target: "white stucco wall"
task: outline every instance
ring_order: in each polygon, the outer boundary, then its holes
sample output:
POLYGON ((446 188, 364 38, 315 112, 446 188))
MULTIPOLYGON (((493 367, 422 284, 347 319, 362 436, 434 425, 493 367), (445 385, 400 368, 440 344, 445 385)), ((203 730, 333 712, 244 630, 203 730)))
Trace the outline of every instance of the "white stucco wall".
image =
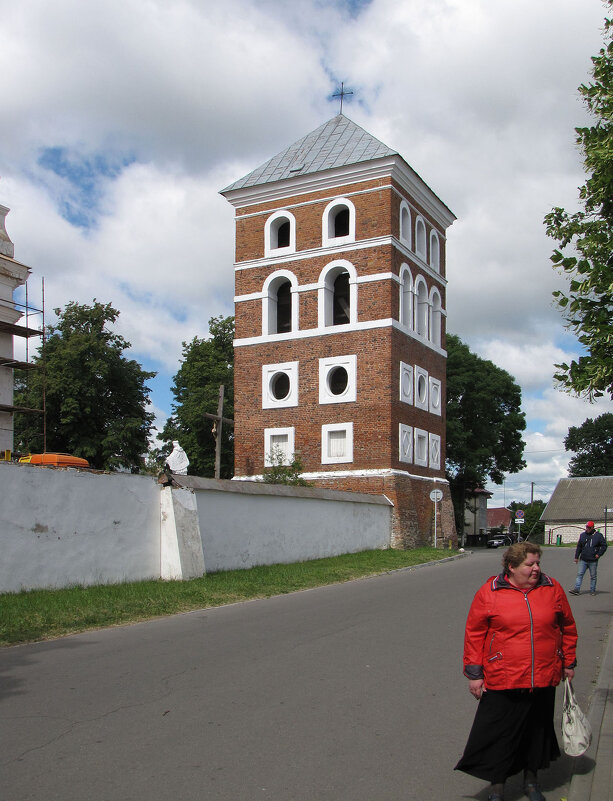
POLYGON ((309 488, 298 488, 175 476, 181 487, 160 487, 152 477, 123 474, 96 474, 84 471, 45 469, 30 464, 0 463, 0 592, 145 580, 150 578, 189 579, 210 572, 275 563, 287 563, 390 546, 392 504, 383 496, 371 496, 309 488))
POLYGON ((152 478, 125 474, 94 474, 86 472, 47 469, 25 464, 0 463, 0 592, 17 591, 23 588, 46 588, 140 580, 160 576, 160 523, 159 488, 152 478))
POLYGON ((390 546, 392 504, 383 496, 371 496, 310 488, 296 488, 244 482, 218 482, 211 480, 191 479, 195 493, 207 572, 244 568, 260 564, 289 563, 390 546))

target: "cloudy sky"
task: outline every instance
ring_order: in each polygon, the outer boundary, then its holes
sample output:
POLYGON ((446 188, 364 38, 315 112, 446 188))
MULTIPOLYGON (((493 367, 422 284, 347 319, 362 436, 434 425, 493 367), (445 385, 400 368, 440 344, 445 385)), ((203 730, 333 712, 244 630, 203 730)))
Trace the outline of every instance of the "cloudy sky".
POLYGON ((71 300, 112 302, 121 312, 118 329, 133 344, 131 355, 159 374, 150 386, 159 423, 171 412, 170 382, 178 367, 182 342, 207 334, 209 317, 233 314, 233 209, 217 192, 339 112, 332 96, 343 81, 354 93, 344 107, 345 114, 401 154, 458 216, 448 235, 448 330, 459 335, 475 352, 509 371, 521 386, 528 427, 525 437, 527 468, 495 491, 491 505, 548 497, 569 462, 561 441, 570 427, 611 409, 610 401, 591 405, 553 388, 553 364, 578 353, 551 301, 551 291, 562 284, 548 261, 554 244, 546 238, 542 218, 556 204, 574 210, 583 174, 573 128, 588 119, 576 88, 589 79, 590 59, 601 47, 605 7, 600 0, 326 0, 98 0, 0 0, 0 67, 3 75, 0 121, 0 203, 12 209, 6 221, 17 259, 31 266, 30 301, 38 304, 44 276, 47 314, 71 300))

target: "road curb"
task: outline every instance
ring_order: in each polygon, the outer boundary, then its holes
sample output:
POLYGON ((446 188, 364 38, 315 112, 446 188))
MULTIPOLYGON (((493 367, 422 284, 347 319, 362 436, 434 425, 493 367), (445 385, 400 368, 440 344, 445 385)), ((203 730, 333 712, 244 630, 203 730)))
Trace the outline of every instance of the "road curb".
POLYGON ((589 706, 588 717, 592 728, 593 736, 592 743, 585 755, 576 759, 570 786, 568 801, 613 801, 613 710, 608 702, 613 698, 613 646, 612 642, 613 626, 612 621, 607 632, 607 644, 596 682, 596 687, 589 706))

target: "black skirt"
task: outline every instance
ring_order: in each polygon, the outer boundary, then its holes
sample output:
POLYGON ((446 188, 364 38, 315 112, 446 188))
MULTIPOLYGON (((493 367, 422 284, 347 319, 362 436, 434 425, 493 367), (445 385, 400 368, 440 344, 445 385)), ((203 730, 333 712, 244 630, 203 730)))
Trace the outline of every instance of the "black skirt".
POLYGON ((547 768, 560 754, 553 721, 555 698, 555 686, 530 690, 488 690, 481 697, 464 753, 455 769, 494 783, 502 783, 510 776, 522 770, 528 770, 535 773, 540 769, 547 768))

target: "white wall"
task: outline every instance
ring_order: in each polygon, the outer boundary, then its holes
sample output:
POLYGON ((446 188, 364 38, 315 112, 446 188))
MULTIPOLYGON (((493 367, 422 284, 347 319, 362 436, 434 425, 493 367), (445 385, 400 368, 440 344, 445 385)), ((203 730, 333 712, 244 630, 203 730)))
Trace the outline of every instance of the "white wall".
POLYGON ((96 474, 73 470, 51 470, 29 464, 0 463, 0 591, 18 591, 23 588, 58 587, 139 580, 160 576, 160 523, 159 488, 151 478, 126 474, 96 474))
POLYGON ((289 563, 390 546, 392 503, 385 497, 318 489, 263 484, 258 482, 221 481, 176 475, 175 480, 182 485, 194 488, 207 572, 250 567, 258 564, 289 563))
POLYGON ((84 471, 45 469, 30 464, 0 463, 0 592, 144 580, 149 578, 186 579, 216 571, 249 567, 259 564, 286 563, 390 546, 392 504, 386 498, 325 490, 175 476, 178 488, 161 488, 152 477, 123 474, 97 474, 84 471))

